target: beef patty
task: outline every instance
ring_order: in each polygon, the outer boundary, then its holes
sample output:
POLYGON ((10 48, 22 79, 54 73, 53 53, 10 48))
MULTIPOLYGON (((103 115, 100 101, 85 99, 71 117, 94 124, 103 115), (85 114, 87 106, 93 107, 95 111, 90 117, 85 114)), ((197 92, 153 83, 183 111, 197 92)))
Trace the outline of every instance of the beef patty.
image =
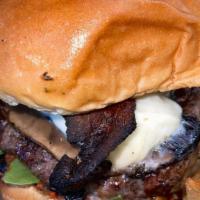
POLYGON ((15 128, 10 124, 2 120, 0 120, 0 149, 4 150, 6 152, 12 153, 16 155, 20 158, 20 160, 24 161, 34 174, 40 178, 44 183, 48 184, 49 182, 49 177, 57 163, 58 162, 54 156, 45 149, 39 145, 34 142, 29 138, 20 133, 20 131, 15 128))
MULTIPOLYGON (((184 188, 185 180, 190 175, 196 171, 192 170, 195 169, 195 164, 198 158, 199 150, 199 140, 200 128, 199 124, 200 118, 200 88, 193 88, 191 89, 183 89, 171 92, 170 95, 171 98, 179 103, 183 109, 183 114, 186 116, 191 116, 194 121, 191 125, 187 127, 186 135, 181 135, 184 137, 171 138, 173 142, 171 143, 166 143, 162 144, 168 149, 173 148, 176 154, 174 162, 169 162, 159 166, 158 170, 146 172, 146 174, 139 169, 139 178, 138 176, 137 169, 133 170, 132 175, 131 173, 127 174, 122 172, 114 176, 114 175, 109 176, 97 181, 90 184, 87 189, 88 194, 86 198, 88 200, 105 200, 120 195, 125 200, 142 199, 146 200, 152 197, 159 196, 169 196, 176 192, 177 192, 184 188), (195 138, 191 143, 192 133, 195 138), (191 129, 195 129, 195 131, 191 133, 191 129)), ((162 160, 161 154, 157 152, 155 155, 157 160, 162 160)), ((152 154, 148 156, 154 156, 152 154)))
MULTIPOLYGON (((101 176, 98 176, 98 180, 90 179, 90 183, 85 176, 91 175, 98 167, 113 148, 128 136, 135 128, 130 126, 134 122, 134 116, 128 114, 129 108, 133 113, 134 107, 133 101, 126 101, 104 109, 86 114, 66 117, 67 123, 71 131, 69 138, 70 142, 78 146, 81 150, 79 156, 81 155, 85 163, 88 164, 87 159, 91 160, 90 156, 95 156, 98 161, 93 165, 84 165, 80 168, 84 170, 84 179, 80 180, 88 184, 78 185, 79 189, 83 187, 86 189, 85 199, 108 199, 119 194, 125 199, 148 199, 149 196, 168 194, 178 191, 185 178, 189 175, 192 167, 197 159, 199 136, 199 124, 196 119, 200 120, 198 113, 200 113, 200 107, 197 106, 200 99, 200 89, 193 89, 185 92, 187 94, 184 101, 174 92, 172 97, 183 106, 184 115, 190 116, 191 110, 196 112, 192 112, 192 118, 189 119, 190 124, 187 128, 189 134, 185 134, 188 136, 193 136, 192 145, 185 142, 182 149, 187 150, 187 152, 181 153, 178 159, 174 159, 173 162, 168 163, 161 166, 155 171, 150 171, 147 173, 134 173, 128 175, 122 172, 118 174, 107 173, 101 172, 101 176), (102 143, 110 144, 114 137, 108 137, 110 141, 106 141, 107 137, 101 136, 97 141, 94 136, 100 134, 109 135, 118 126, 122 128, 126 125, 128 132, 124 136, 118 135, 120 139, 112 145, 102 156, 99 150, 102 143), (77 134, 72 130, 78 130, 77 134), (97 151, 94 149, 98 147, 97 151), (87 172, 87 166, 89 166, 87 172)), ((25 162, 28 166, 42 181, 48 185, 51 173, 58 175, 57 180, 62 180, 61 173, 56 173, 56 169, 64 170, 63 165, 60 169, 60 163, 49 151, 21 133, 20 130, 16 129, 13 124, 9 123, 5 117, 5 108, 0 121, 0 148, 6 151, 16 154, 21 160, 25 162)), ((64 167, 70 169, 70 165, 75 161, 76 165, 75 169, 81 170, 78 166, 81 162, 78 157, 71 162, 65 154, 62 160, 66 160, 69 166, 64 167)), ((73 171, 69 178, 73 182, 73 177, 78 178, 77 171, 73 171)), ((64 184, 61 191, 55 187, 57 191, 63 193, 70 191, 66 190, 64 184)), ((173 143, 174 147, 179 147, 180 145, 173 143)), ((70 186, 70 182, 66 183, 70 186)), ((180 140, 177 142, 180 144, 180 140)), ((63 183, 66 184, 65 180, 63 183)))

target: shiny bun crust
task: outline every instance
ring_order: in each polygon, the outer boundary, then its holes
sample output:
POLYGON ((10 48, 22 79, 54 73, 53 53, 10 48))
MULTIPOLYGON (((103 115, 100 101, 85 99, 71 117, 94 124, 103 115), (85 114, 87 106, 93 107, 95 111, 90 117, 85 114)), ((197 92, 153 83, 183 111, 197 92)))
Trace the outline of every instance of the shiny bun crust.
POLYGON ((38 190, 33 186, 27 187, 18 187, 10 186, 0 183, 0 195, 1 193, 0 199, 3 198, 3 200, 63 200, 65 199, 61 197, 57 197, 53 198, 46 194, 38 190))
POLYGON ((200 2, 196 0, 156 0, 152 1, 144 0, 68 0, 64 1, 56 0, 20 0, 0 0, 0 97, 11 104, 22 103, 34 108, 53 111, 65 114, 81 112, 104 107, 109 104, 121 101, 131 97, 153 92, 170 90, 185 87, 200 86, 200 2))

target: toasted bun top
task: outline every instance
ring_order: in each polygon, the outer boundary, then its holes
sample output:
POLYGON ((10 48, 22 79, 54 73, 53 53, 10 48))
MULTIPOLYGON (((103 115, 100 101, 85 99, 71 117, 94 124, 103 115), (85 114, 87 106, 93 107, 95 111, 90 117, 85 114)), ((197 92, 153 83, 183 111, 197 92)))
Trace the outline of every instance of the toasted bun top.
POLYGON ((158 91, 165 91, 183 87, 200 86, 200 2, 196 0, 104 0, 19 0, 0 0, 0 94, 1 98, 12 104, 19 102, 35 108, 51 110, 65 114, 90 110, 103 107, 109 104, 121 101, 130 97, 158 91))

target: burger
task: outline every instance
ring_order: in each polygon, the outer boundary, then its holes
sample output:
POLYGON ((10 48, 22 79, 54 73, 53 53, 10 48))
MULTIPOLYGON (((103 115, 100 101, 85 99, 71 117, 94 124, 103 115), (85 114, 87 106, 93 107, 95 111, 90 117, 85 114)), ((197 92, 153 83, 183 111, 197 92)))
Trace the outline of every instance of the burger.
POLYGON ((82 200, 109 200, 190 199, 194 200, 200 198, 199 158, 200 146, 200 12, 200 2, 195 0, 52 0, 0 0, 0 168, 0 191, 2 200, 82 200), (191 193, 191 188, 195 189, 195 193, 191 193))

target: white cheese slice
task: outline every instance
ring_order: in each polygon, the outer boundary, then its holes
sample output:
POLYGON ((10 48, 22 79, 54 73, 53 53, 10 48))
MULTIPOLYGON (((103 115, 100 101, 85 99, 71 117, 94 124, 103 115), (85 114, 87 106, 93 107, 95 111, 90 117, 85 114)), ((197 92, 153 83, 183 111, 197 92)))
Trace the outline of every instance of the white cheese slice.
POLYGON ((137 127, 133 133, 129 135, 127 139, 117 147, 114 151, 110 153, 109 158, 112 163, 112 170, 114 171, 121 170, 130 165, 135 164, 143 160, 152 149, 163 142, 174 133, 179 126, 181 120, 182 110, 180 106, 175 102, 164 96, 158 95, 150 95, 136 99, 136 107, 135 114, 137 125, 137 127))

